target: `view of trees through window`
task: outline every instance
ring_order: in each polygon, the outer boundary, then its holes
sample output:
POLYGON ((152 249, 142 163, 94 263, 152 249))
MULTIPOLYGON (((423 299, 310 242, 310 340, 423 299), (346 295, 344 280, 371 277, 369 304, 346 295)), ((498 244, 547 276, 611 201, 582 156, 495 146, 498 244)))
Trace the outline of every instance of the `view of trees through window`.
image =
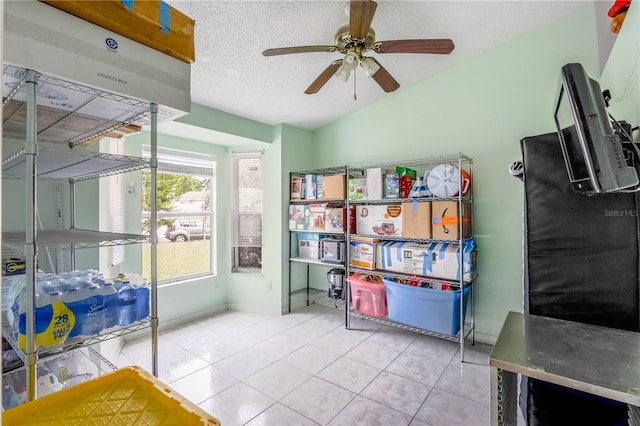
MULTIPOLYGON (((212 217, 211 192, 213 177, 170 173, 157 173, 157 186, 158 244, 157 248, 158 256, 157 268, 159 281, 164 281, 191 276, 212 273, 212 217)), ((146 171, 143 174, 143 232, 150 232, 150 214, 151 210, 150 193, 150 172, 146 171)), ((143 252, 144 273, 150 275, 150 245, 145 245, 143 252)))

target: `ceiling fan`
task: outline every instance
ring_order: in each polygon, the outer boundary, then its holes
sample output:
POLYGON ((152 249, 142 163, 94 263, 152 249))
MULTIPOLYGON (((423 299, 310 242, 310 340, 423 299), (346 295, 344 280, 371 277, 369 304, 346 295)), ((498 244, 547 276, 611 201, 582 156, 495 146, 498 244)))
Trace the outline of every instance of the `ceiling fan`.
POLYGON ((317 77, 305 91, 306 94, 313 94, 318 92, 328 81, 334 75, 346 82, 359 63, 367 77, 372 77, 385 92, 393 92, 401 86, 382 65, 375 58, 363 55, 370 51, 380 54, 393 53, 448 54, 455 48, 452 39, 419 39, 376 41, 375 32, 371 25, 377 6, 376 2, 369 0, 351 0, 349 5, 349 24, 341 27, 335 34, 335 45, 300 46, 268 49, 263 52, 263 56, 273 56, 298 53, 321 52, 339 52, 345 56, 341 59, 335 60, 317 77))

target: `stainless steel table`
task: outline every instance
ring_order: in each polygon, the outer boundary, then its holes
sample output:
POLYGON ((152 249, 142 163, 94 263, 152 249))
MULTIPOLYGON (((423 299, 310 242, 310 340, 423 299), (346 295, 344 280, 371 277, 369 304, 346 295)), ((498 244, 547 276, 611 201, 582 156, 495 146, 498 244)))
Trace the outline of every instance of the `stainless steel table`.
POLYGON ((517 425, 517 379, 518 374, 629 404, 629 425, 640 425, 640 346, 640 333, 633 332, 514 312, 509 312, 489 358, 491 374, 491 425, 517 425))

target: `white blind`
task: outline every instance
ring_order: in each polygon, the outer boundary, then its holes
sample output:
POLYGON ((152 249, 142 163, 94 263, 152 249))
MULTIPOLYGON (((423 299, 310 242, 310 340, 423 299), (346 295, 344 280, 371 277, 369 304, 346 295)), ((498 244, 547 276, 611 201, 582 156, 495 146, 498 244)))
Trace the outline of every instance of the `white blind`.
POLYGON ((262 205, 263 201, 262 190, 262 156, 258 154, 232 154, 232 180, 231 204, 232 216, 232 247, 262 247, 262 205))
MULTIPOLYGON (((187 175, 214 176, 214 171, 215 157, 209 155, 165 148, 158 147, 157 151, 158 163, 158 170, 164 173, 169 173, 187 175)), ((150 147, 143 144, 142 151, 143 158, 150 158, 150 147)))

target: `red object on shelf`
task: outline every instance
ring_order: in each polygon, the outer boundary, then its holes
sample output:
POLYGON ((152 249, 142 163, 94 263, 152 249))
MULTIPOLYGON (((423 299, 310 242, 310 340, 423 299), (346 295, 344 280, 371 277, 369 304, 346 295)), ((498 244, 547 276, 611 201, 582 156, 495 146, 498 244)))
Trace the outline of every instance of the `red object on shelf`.
POLYGON ((611 7, 608 12, 608 16, 612 18, 613 18, 620 13, 626 11, 630 5, 631 1, 632 0, 615 0, 613 5, 611 7))

